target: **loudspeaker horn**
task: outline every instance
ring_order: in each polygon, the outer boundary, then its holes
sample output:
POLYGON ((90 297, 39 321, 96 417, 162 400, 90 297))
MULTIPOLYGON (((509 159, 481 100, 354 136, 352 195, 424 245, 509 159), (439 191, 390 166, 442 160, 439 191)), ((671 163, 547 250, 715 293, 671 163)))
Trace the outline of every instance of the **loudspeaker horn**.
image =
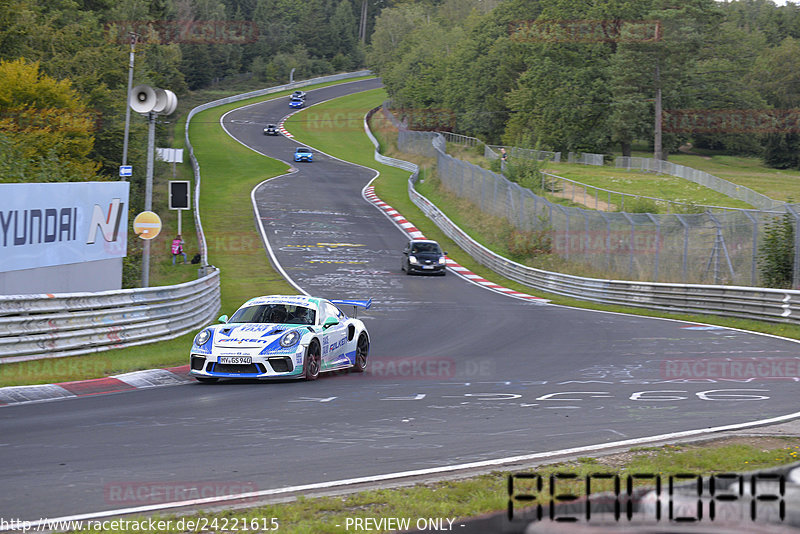
POLYGON ((129 105, 135 112, 142 113, 148 113, 154 110, 157 103, 157 97, 156 90, 147 85, 138 85, 132 89, 128 99, 129 105))
POLYGON ((177 97, 172 91, 168 90, 156 89, 157 103, 153 110, 155 112, 161 115, 169 115, 173 113, 177 106, 177 97))

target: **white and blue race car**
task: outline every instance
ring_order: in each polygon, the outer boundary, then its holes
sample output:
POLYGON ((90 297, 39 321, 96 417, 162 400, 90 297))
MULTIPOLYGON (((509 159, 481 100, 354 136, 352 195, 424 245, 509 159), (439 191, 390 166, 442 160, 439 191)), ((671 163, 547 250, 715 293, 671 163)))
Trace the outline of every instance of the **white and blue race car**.
POLYGON ((254 298, 246 302, 229 318, 225 315, 219 318, 220 324, 207 327, 195 336, 190 355, 190 372, 199 382, 214 382, 222 378, 268 379, 292 378, 314 380, 323 372, 346 370, 362 373, 366 368, 370 342, 368 331, 361 320, 349 317, 337 307, 342 305, 369 308, 372 300, 328 300, 304 296, 273 295, 254 298))

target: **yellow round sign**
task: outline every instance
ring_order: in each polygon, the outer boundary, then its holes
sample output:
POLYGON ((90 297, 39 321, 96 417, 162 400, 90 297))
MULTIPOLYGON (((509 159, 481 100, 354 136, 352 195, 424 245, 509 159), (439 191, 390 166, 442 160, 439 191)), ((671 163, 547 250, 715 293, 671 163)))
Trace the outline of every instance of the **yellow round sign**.
POLYGON ((162 227, 162 223, 160 218, 156 213, 149 211, 145 211, 138 214, 133 221, 133 227, 134 231, 140 238, 148 240, 155 238, 159 234, 162 227))

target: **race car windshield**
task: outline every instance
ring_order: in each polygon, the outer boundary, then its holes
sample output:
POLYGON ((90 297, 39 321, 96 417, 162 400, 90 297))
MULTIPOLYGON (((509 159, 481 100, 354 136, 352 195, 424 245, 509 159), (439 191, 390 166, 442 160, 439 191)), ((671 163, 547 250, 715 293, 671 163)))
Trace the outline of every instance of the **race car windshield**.
POLYGON ((310 150, 308 149, 303 149, 301 148, 296 150, 298 151, 296 152, 301 153, 310 153, 310 150))
POLYGON ((263 304, 240 309, 232 316, 229 322, 238 323, 270 323, 289 324, 312 325, 315 323, 316 313, 313 309, 301 306, 278 304, 263 304))
POLYGON ((412 253, 428 253, 441 254, 441 251, 438 245, 434 243, 417 243, 413 245, 412 253))

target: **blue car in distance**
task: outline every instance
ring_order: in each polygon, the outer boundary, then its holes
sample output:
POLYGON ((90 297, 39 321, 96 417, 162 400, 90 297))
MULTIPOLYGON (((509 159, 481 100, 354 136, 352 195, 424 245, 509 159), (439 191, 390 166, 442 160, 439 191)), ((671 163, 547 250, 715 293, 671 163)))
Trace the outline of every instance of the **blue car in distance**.
POLYGON ((312 162, 313 160, 313 155, 310 149, 306 147, 299 147, 295 150, 294 157, 294 161, 299 162, 303 161, 312 162))
POLYGON ((304 99, 294 97, 290 99, 289 106, 290 108, 299 109, 303 107, 304 105, 304 99))

